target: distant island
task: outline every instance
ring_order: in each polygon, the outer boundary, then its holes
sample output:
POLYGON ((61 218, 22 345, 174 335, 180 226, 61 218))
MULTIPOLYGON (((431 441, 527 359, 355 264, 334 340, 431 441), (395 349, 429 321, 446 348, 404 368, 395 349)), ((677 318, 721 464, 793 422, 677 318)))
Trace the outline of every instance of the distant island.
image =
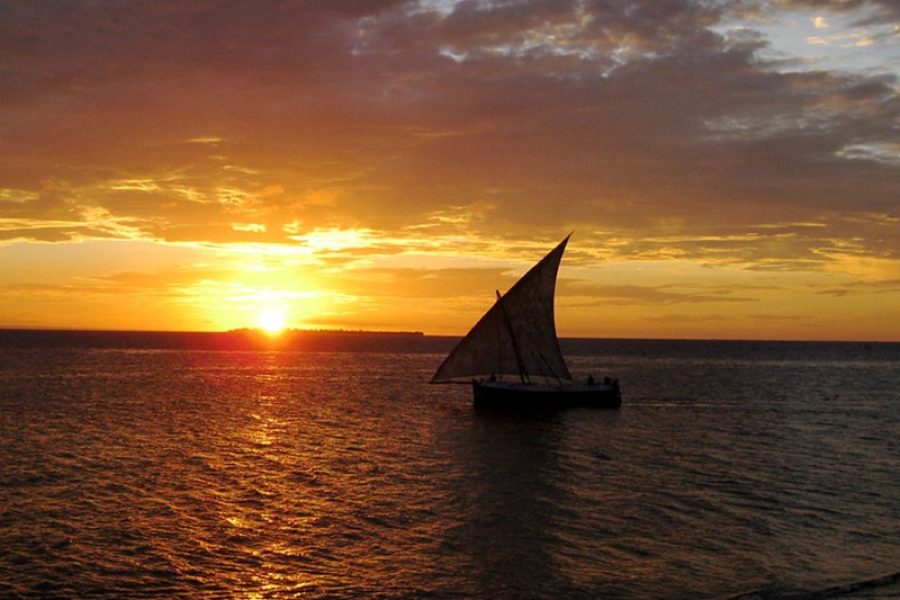
POLYGON ((433 344, 433 338, 427 338, 421 331, 306 330, 286 330, 274 335, 255 329, 240 329, 223 332, 164 332, 142 331, 6 329, 0 329, 0 347, 15 348, 68 348, 222 350, 230 351, 251 350, 354 351, 393 351, 422 345, 424 350, 433 344), (431 344, 425 343, 426 338, 431 340, 431 344))

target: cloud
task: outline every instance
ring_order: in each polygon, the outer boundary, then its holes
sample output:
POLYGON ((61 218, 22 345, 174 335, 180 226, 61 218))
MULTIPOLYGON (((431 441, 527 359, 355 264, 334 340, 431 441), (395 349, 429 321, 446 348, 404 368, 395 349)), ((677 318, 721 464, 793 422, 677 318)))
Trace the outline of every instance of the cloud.
POLYGON ((778 0, 774 3, 778 8, 790 10, 814 10, 820 13, 827 12, 833 14, 844 14, 857 15, 855 21, 857 25, 868 25, 900 20, 900 6, 892 0, 778 0))
MULTIPOLYGON (((678 0, 619 2, 536 0, 498 3, 464 1, 436 10, 431 4, 399 1, 224 4, 179 1, 6 4, 0 24, 0 119, 0 218, 7 219, 2 237, 45 241, 118 236, 173 242, 306 244, 310 233, 325 230, 370 230, 375 238, 421 241, 426 235, 516 240, 550 238, 576 227, 587 241, 616 243, 614 255, 633 258, 668 255, 809 269, 829 260, 820 250, 839 240, 856 239, 861 253, 896 256, 896 235, 869 221, 867 215, 899 216, 900 178, 894 143, 900 104, 895 74, 779 73, 760 59, 764 37, 726 38, 715 31, 735 5, 678 0), (757 225, 775 222, 817 222, 826 230, 762 231, 757 225)), ((833 14, 898 14, 893 2, 776 2, 781 9, 814 8, 822 21, 833 14)))
MULTIPOLYGON (((676 304, 751 302, 757 299, 752 296, 734 295, 735 289, 731 287, 725 288, 718 287, 707 288, 679 289, 679 286, 668 285, 652 286, 626 285, 602 285, 578 283, 570 284, 565 282, 561 287, 561 293, 578 296, 586 296, 599 299, 590 301, 586 306, 597 306, 609 304, 634 305, 649 305, 660 306, 676 304)), ((578 303, 569 303, 570 306, 578 303)))
POLYGON ((826 295, 841 297, 865 294, 892 294, 900 292, 900 278, 894 278, 892 279, 879 279, 872 281, 860 280, 848 282, 841 285, 830 285, 818 288, 816 293, 826 295))
POLYGON ((724 315, 718 314, 689 315, 673 313, 664 314, 647 317, 647 320, 654 322, 666 324, 678 324, 676 325, 688 324, 707 323, 719 321, 728 318, 724 315))

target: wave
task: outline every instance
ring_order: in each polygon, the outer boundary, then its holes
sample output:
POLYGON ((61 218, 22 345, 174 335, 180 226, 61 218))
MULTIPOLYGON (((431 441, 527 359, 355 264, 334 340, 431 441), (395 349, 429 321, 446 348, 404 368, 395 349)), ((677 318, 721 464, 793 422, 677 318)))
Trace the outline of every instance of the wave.
POLYGON ((822 600, 844 596, 867 590, 884 587, 900 583, 900 571, 881 576, 876 578, 846 583, 811 591, 787 592, 762 589, 729 597, 724 600, 822 600))

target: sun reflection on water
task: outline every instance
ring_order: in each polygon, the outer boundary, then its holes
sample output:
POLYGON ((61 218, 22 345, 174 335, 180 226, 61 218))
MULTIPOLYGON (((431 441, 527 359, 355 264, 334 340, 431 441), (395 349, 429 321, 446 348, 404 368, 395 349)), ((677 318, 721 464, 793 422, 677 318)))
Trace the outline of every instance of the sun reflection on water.
MULTIPOLYGON (((375 353, 215 352, 103 352, 29 354, 31 374, 22 377, 21 357, 0 364, 3 439, 0 468, 6 488, 29 502, 7 505, 0 537, 10 548, 0 561, 16 560, 12 596, 92 596, 101 585, 112 596, 133 596, 137 590, 161 597, 371 597, 457 596, 462 597, 730 597, 736 582, 754 585, 775 573, 792 588, 813 589, 823 572, 845 581, 889 571, 895 546, 891 533, 898 488, 890 452, 896 363, 741 362, 620 357, 635 404, 615 415, 579 411, 551 417, 495 419, 472 413, 466 394, 409 382, 434 370, 435 355, 375 353), (749 378, 778 401, 745 386, 728 385, 749 378), (653 396, 666 385, 684 391, 675 398, 653 396), (833 389, 841 389, 841 410, 835 410, 833 389), (71 565, 62 584, 57 566, 71 565), (41 588, 48 580, 64 587, 41 588)), ((581 355, 572 360, 573 371, 586 372, 595 358, 581 355)))

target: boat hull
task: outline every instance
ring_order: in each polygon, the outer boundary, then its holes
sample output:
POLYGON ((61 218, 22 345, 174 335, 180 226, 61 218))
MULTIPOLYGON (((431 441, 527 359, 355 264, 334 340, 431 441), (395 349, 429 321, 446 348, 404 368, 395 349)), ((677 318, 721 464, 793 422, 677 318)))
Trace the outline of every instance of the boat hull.
POLYGON ((587 408, 618 409, 621 405, 621 396, 618 384, 572 385, 559 386, 534 384, 521 384, 500 382, 472 381, 474 404, 476 408, 498 408, 554 410, 569 408, 587 408))

